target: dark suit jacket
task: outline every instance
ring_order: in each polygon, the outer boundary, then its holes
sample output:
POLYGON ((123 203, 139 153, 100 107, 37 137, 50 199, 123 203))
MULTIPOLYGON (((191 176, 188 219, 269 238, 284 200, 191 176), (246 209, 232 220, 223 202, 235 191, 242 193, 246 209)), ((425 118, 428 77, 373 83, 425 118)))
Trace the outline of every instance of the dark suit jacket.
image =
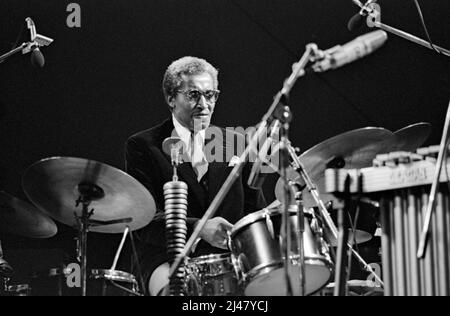
MULTIPOLYGON (((171 118, 157 126, 135 134, 128 139, 126 145, 126 169, 128 173, 142 183, 150 192, 155 200, 157 208, 157 214, 149 225, 137 232, 138 238, 138 250, 144 277, 147 281, 154 269, 167 260, 165 238, 164 204, 163 187, 166 182, 172 181, 173 170, 169 156, 162 151, 162 143, 168 137, 172 136, 174 126, 171 118)), ((205 176, 206 183, 199 183, 190 162, 182 163, 178 169, 180 181, 186 182, 189 188, 188 203, 188 236, 192 233, 194 224, 202 217, 232 169, 227 161, 221 162, 210 162, 208 172, 205 176)), ((242 174, 233 185, 214 217, 223 217, 233 224, 249 213, 265 208, 266 204, 262 190, 252 188, 247 185, 247 180, 252 166, 248 163, 244 166, 242 174)), ((223 252, 223 250, 217 249, 202 241, 192 256, 223 252)), ((223 155, 230 149, 232 143, 227 136, 218 142, 223 144, 223 155)), ((235 140, 245 141, 244 135, 234 133, 235 140)), ((220 129, 224 136, 226 130, 220 129)), ((205 140, 207 144, 211 140, 205 140)))

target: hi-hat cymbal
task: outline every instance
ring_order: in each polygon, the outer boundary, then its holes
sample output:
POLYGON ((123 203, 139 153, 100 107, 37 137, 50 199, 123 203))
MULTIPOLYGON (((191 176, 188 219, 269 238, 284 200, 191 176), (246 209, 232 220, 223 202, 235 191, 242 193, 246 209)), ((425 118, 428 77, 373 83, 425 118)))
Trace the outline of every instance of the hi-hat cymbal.
MULTIPOLYGON (((386 146, 386 142, 390 140, 394 137, 392 132, 383 128, 368 127, 347 132, 331 138, 313 147, 302 154, 299 158, 308 174, 317 186, 322 198, 326 202, 335 199, 332 195, 323 193, 324 184, 325 170, 328 168, 344 168, 348 169, 368 167, 372 165, 373 160, 386 146)), ((317 205, 311 195, 304 189, 303 196, 304 206, 310 208, 317 205)), ((284 201, 283 181, 279 179, 276 186, 275 193, 278 200, 284 201)), ((288 172, 288 180, 304 183, 298 173, 291 168, 288 172)))
POLYGON ((0 233, 12 234, 32 238, 49 238, 57 234, 57 227, 54 221, 49 217, 30 204, 11 195, 0 190, 0 233))
POLYGON ((156 212, 156 206, 153 198, 147 189, 135 179, 123 171, 97 161, 67 157, 54 157, 44 159, 30 166, 25 172, 22 180, 23 188, 30 201, 57 221, 76 228, 78 224, 75 215, 82 216, 82 205, 76 206, 76 202, 80 196, 80 191, 91 194, 93 197, 88 209, 95 211, 89 220, 106 222, 131 218, 131 222, 102 226, 93 226, 89 230, 94 232, 105 233, 122 233, 128 225, 132 231, 146 226, 153 218, 156 212))

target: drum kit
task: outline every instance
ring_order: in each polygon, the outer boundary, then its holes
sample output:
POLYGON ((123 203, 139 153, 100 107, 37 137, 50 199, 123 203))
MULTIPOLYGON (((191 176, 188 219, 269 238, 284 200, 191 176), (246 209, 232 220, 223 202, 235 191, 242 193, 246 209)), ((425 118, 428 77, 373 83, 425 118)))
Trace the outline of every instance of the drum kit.
MULTIPOLYGON (((102 163, 86 159, 63 157, 55 157, 42 160, 30 166, 23 175, 23 188, 32 205, 4 192, 0 193, 0 232, 32 238, 48 238, 57 234, 57 227, 54 220, 74 228, 79 232, 77 255, 80 265, 80 289, 70 289, 66 284, 67 278, 73 271, 65 267, 55 269, 33 276, 32 293, 38 295, 74 295, 78 294, 85 295, 140 295, 137 279, 129 273, 115 270, 125 237, 129 233, 145 226, 153 219, 156 209, 153 197, 137 180, 120 170, 102 163), (88 232, 111 234, 123 233, 124 237, 116 255, 111 269, 87 270, 87 238, 88 232)), ((6 285, 4 295, 15 295, 15 289, 6 285)))
MULTIPOLYGON (((230 295, 237 296, 243 295, 252 296, 287 296, 287 282, 291 283, 292 295, 300 295, 300 282, 301 266, 298 241, 299 223, 299 211, 303 212, 306 221, 303 235, 304 295, 329 295, 336 285, 333 281, 335 267, 332 248, 337 247, 337 240, 319 218, 321 214, 316 211, 317 205, 298 173, 291 167, 288 174, 293 196, 300 197, 301 203, 297 204, 290 200, 289 215, 289 224, 291 228, 291 253, 290 257, 291 267, 287 278, 285 274, 285 259, 282 249, 282 217, 284 200, 283 181, 280 177, 275 190, 277 201, 265 209, 249 214, 236 223, 230 235, 229 245, 230 253, 226 254, 204 256, 187 260, 187 295, 224 296, 230 295)), ((361 168, 371 166, 377 155, 397 151, 413 151, 420 147, 430 135, 431 125, 427 123, 418 123, 394 132, 381 128, 364 128, 348 132, 329 139, 310 149, 298 157, 318 188, 321 198, 327 205, 342 204, 335 196, 324 194, 324 176, 326 168, 361 168)), ((383 290, 379 283, 365 280, 348 280, 347 286, 351 295, 382 295, 383 290)), ((349 235, 349 243, 362 244, 372 239, 372 233, 358 228, 365 226, 354 222, 349 235)), ((378 208, 378 202, 361 200, 373 208, 378 208)), ((355 252, 358 259, 364 263, 363 259, 355 252)))
MULTIPOLYGON (((77 255, 81 268, 81 286, 75 289, 66 287, 67 278, 73 271, 64 267, 51 270, 35 276, 31 288, 27 285, 9 285, 5 281, 0 295, 118 295, 142 295, 143 287, 132 274, 115 269, 124 241, 128 234, 149 224, 155 215, 156 208, 154 199, 144 186, 125 172, 97 161, 66 157, 54 157, 38 161, 25 171, 22 181, 23 189, 31 204, 4 192, 0 192, 0 233, 17 235, 32 238, 49 238, 57 234, 56 221, 72 227, 79 233, 77 255), (87 250, 88 232, 124 235, 111 269, 87 270, 87 250)), ((311 295, 331 286, 335 267, 330 249, 336 246, 336 241, 324 225, 319 213, 315 210, 317 206, 301 177, 293 168, 289 168, 288 175, 290 186, 301 203, 289 203, 289 222, 292 241, 290 255, 291 269, 286 277, 285 258, 281 244, 283 232, 282 217, 284 200, 282 179, 277 182, 275 193, 278 201, 265 209, 249 214, 235 224, 229 236, 229 253, 209 255, 185 260, 186 275, 185 280, 186 294, 190 296, 264 296, 287 295, 287 282, 291 283, 294 295, 299 295, 300 281, 299 275, 303 275, 304 295, 311 295), (298 251, 299 215, 300 211, 304 215, 303 260, 298 251)), ((298 157, 317 187, 324 202, 331 206, 339 202, 336 197, 323 194, 324 190, 323 183, 325 168, 361 168, 371 166, 376 155, 396 151, 411 151, 421 146, 430 135, 430 124, 419 123, 393 133, 383 128, 364 128, 348 132, 329 139, 306 151, 298 157)), ((370 240, 373 235, 355 226, 349 240, 357 244, 370 240)), ((8 282, 10 276, 3 273, 0 277, 8 282)))

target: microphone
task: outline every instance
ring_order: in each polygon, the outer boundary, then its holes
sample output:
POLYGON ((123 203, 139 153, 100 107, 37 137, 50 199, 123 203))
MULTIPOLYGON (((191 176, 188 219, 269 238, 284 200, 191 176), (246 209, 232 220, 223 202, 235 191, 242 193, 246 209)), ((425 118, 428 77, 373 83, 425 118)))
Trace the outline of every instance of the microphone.
POLYGON ((172 166, 176 167, 181 163, 182 157, 185 154, 186 150, 182 141, 179 137, 172 136, 167 138, 163 141, 162 148, 164 152, 165 153, 172 158, 171 159, 172 166))
POLYGON ((364 17, 365 17, 370 13, 372 12, 372 8, 369 8, 371 4, 376 2, 378 0, 369 0, 363 5, 358 1, 360 3, 354 3, 361 7, 361 10, 352 17, 349 21, 347 25, 349 31, 353 31, 360 28, 362 25, 364 21, 364 17))
POLYGON ((35 23, 30 17, 26 18, 27 27, 30 31, 30 38, 31 40, 21 53, 25 54, 31 52, 31 62, 34 67, 41 68, 45 65, 45 59, 42 53, 38 47, 46 46, 50 45, 54 40, 50 38, 37 33, 35 23))
POLYGON ((324 52, 324 58, 315 63, 311 68, 316 72, 323 72, 332 69, 336 69, 364 57, 368 55, 383 45, 388 39, 387 33, 381 30, 378 30, 373 32, 363 35, 348 43, 342 46, 339 45, 324 52))
MULTIPOLYGON (((172 181, 168 182, 163 186, 165 203, 165 214, 164 212, 165 223, 166 248, 169 264, 173 264, 176 259, 183 251, 186 244, 187 232, 188 187, 186 183, 179 180, 177 174, 177 168, 181 161, 180 157, 183 151, 183 144, 180 138, 176 137, 169 137, 164 140, 162 147, 164 152, 171 157, 171 162, 173 169, 173 176, 172 181)), ((184 281, 186 274, 185 268, 182 263, 174 275, 169 282, 169 296, 184 296, 184 281)))
POLYGON ((37 47, 33 49, 31 53, 31 63, 34 67, 39 68, 40 68, 44 67, 45 63, 45 59, 42 53, 39 48, 40 47, 37 47))

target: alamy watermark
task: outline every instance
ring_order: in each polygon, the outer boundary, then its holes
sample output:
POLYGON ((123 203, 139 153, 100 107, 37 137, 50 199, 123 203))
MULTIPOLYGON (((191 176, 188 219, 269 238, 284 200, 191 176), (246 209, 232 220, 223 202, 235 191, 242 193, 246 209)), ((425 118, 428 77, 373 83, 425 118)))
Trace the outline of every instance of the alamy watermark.
MULTIPOLYGON (((270 128, 263 128, 260 137, 255 137, 258 128, 254 126, 246 128, 242 127, 232 127, 222 128, 211 126, 204 130, 205 145, 203 149, 205 158, 208 163, 218 162, 221 163, 227 163, 235 165, 238 160, 244 153, 247 148, 248 151, 247 162, 253 163, 262 160, 261 173, 273 173, 279 171, 280 159, 280 137, 278 133, 268 134, 271 132, 270 128)), ((189 144, 183 142, 182 159, 183 162, 191 162, 191 155, 188 149, 189 144)), ((202 130, 194 127, 193 135, 202 130)), ((174 129, 171 136, 178 137, 176 130, 174 129)), ((194 126, 199 126, 195 123, 194 126)))
POLYGON ((69 13, 66 20, 66 23, 69 28, 81 28, 81 6, 77 3, 71 3, 67 5, 66 12, 68 12, 69 13))

